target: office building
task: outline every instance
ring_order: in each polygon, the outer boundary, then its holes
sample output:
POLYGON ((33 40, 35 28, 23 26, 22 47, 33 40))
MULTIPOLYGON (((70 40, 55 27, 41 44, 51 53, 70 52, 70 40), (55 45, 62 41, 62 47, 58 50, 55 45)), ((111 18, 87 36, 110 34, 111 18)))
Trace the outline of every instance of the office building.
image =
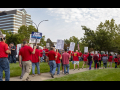
POLYGON ((0 29, 6 30, 10 30, 10 32, 15 33, 19 32, 18 31, 18 28, 23 25, 30 26, 28 25, 32 25, 31 15, 29 13, 28 15, 25 9, 19 9, 17 10, 4 11, 0 11, 0 29))

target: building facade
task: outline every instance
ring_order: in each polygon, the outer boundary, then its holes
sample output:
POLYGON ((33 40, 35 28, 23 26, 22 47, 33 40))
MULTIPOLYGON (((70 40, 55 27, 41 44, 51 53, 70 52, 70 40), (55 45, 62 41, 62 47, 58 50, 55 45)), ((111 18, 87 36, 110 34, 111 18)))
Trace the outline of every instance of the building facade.
POLYGON ((29 13, 28 15, 25 9, 18 9, 20 10, 16 10, 4 11, 0 11, 0 29, 7 30, 8 30, 13 33, 18 33, 18 30, 20 26, 25 25, 27 26, 32 25, 31 15, 29 13))

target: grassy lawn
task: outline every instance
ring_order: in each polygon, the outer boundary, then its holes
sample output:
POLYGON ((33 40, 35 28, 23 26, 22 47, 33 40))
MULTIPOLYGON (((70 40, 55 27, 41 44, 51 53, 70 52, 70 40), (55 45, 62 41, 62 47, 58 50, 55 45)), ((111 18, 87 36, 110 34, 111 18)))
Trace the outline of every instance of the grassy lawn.
POLYGON ((120 73, 120 68, 105 68, 107 69, 103 69, 93 70, 87 71, 74 74, 70 74, 59 78, 57 78, 46 80, 44 81, 120 81, 120 75, 119 77, 120 73))
MULTIPOLYGON (((19 67, 19 63, 17 62, 16 64, 12 63, 11 65, 10 63, 10 77, 20 76, 21 74, 21 68, 19 67)), ((48 63, 44 62, 40 63, 40 72, 43 73, 51 71, 50 70, 48 63)), ((84 61, 80 61, 79 65, 80 67, 81 68, 82 68, 83 62, 84 61)), ((70 69, 73 69, 73 65, 70 61, 70 69)), ((37 75, 37 68, 35 68, 35 72, 37 75)), ((5 77, 5 73, 3 71, 3 77, 5 77)), ((113 62, 112 66, 115 67, 115 65, 113 62)), ((93 62, 92 67, 94 67, 94 63, 93 62)), ((101 66, 103 66, 103 63, 101 63, 101 66)), ((60 70, 62 70, 62 67, 60 67, 60 70)), ((32 74, 32 69, 31 72, 30 74, 32 74)), ((77 64, 76 67, 77 69, 77 64)), ((85 67, 85 66, 84 65, 84 67, 85 67)), ((56 70, 57 70, 57 69, 56 68, 56 70)))

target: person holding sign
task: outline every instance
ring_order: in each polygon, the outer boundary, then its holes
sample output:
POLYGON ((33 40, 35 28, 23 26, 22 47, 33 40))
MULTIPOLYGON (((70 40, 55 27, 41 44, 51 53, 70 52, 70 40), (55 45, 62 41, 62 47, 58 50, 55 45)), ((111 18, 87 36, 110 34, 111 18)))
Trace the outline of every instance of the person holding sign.
MULTIPOLYGON (((31 59, 32 63, 32 72, 33 76, 32 74, 33 78, 35 75, 35 65, 37 67, 37 71, 38 75, 42 75, 40 73, 40 69, 39 65, 40 61, 40 53, 39 49, 38 51, 39 47, 38 45, 35 51, 35 54, 32 54, 32 61, 31 59)), ((35 46, 35 45, 34 44, 34 46, 35 46)))
POLYGON ((23 65, 23 70, 24 68, 25 72, 23 76, 22 81, 24 81, 28 80, 29 75, 31 71, 31 67, 32 63, 31 62, 32 58, 32 54, 35 54, 36 47, 35 45, 33 50, 30 46, 27 45, 27 41, 24 41, 23 44, 24 47, 20 49, 19 54, 19 66, 22 67, 23 65), (22 58, 22 64, 21 61, 21 56, 22 58))
POLYGON ((78 71, 80 69, 79 66, 79 56, 80 58, 79 53, 77 49, 76 52, 73 53, 73 57, 74 65, 74 69, 75 71, 75 66, 77 63, 78 67, 78 71))

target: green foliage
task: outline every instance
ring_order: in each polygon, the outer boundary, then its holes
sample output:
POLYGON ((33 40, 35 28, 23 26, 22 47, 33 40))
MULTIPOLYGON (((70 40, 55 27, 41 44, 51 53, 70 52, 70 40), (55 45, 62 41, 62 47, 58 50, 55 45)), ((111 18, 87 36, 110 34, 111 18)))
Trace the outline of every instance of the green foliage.
POLYGON ((23 35, 25 41, 26 40, 28 42, 29 42, 30 34, 33 32, 37 32, 37 29, 33 26, 31 25, 27 26, 23 25, 18 29, 18 33, 21 35, 23 35))
POLYGON ((41 40, 40 41, 40 46, 43 46, 41 47, 46 46, 45 36, 42 36, 41 40))
POLYGON ((94 70, 86 71, 74 74, 70 74, 62 77, 52 79, 46 80, 44 81, 120 81, 120 77, 119 76, 120 72, 120 68, 114 69, 116 68, 111 68, 113 69, 102 69, 94 70))
POLYGON ((64 44, 65 42, 66 46, 65 48, 70 47, 70 42, 74 42, 75 43, 75 47, 74 51, 77 50, 78 50, 77 41, 79 43, 79 47, 82 53, 83 51, 83 46, 81 42, 80 43, 80 39, 76 38, 78 37, 73 36, 68 39, 64 39, 64 44))
POLYGON ((3 34, 6 34, 6 43, 9 44, 12 42, 16 45, 20 43, 22 43, 22 41, 24 38, 24 36, 18 33, 19 34, 14 34, 10 32, 2 30, 1 30, 3 34))
POLYGON ((115 24, 115 20, 113 19, 110 20, 112 21, 106 20, 105 23, 101 22, 96 29, 97 30, 92 30, 88 28, 85 26, 81 26, 83 30, 85 30, 84 36, 85 37, 81 38, 82 43, 87 46, 89 47, 87 48, 91 48, 91 47, 95 49, 93 50, 106 51, 120 51, 120 37, 119 39, 120 35, 120 25, 115 24))

